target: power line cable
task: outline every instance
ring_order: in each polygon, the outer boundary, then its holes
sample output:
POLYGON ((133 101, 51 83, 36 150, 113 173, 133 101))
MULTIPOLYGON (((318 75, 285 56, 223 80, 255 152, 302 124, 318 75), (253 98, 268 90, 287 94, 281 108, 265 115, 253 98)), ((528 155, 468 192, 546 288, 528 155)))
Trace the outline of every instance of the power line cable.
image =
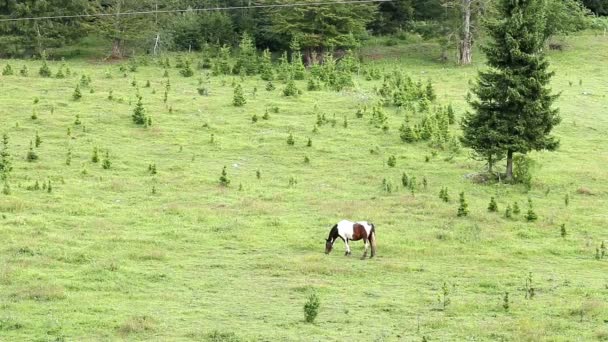
POLYGON ((109 13, 82 14, 72 15, 45 16, 37 17, 7 18, 1 18, 0 22, 34 21, 39 20, 71 19, 78 18, 104 17, 111 16, 132 16, 137 15, 160 14, 175 13, 198 12, 224 11, 242 9, 276 8, 302 7, 305 6, 319 6, 341 4, 354 4, 377 3, 392 2, 396 0, 337 0, 339 1, 325 2, 295 3, 291 4, 275 4, 259 5, 241 6, 225 7, 203 8, 196 8, 168 10, 158 10, 140 11, 109 13))

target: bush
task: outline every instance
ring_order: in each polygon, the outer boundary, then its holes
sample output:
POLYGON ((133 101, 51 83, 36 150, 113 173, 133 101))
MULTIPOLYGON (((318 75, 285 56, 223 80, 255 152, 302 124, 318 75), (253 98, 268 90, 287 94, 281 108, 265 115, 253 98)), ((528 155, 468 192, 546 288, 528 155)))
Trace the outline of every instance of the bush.
POLYGON ((315 294, 317 293, 312 293, 309 297, 307 301, 304 306, 304 311, 305 321, 309 323, 315 322, 314 321, 317 316, 320 305, 319 297, 315 294))

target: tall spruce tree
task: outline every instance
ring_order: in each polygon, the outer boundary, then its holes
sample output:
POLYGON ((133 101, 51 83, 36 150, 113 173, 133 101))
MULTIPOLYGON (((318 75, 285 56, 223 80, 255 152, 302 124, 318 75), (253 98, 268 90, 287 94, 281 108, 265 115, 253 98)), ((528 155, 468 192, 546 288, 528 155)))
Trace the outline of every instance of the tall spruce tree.
POLYGON ((475 96, 468 99, 473 111, 466 114, 462 122, 463 134, 462 141, 464 145, 470 147, 478 153, 486 156, 489 160, 505 153, 507 158, 506 181, 513 181, 513 153, 527 153, 534 150, 555 150, 559 144, 558 140, 550 134, 553 127, 561 121, 557 110, 551 106, 558 96, 553 94, 548 86, 550 80, 554 73, 548 70, 549 64, 543 52, 545 40, 545 6, 543 0, 499 0, 497 17, 489 20, 486 25, 490 41, 484 48, 490 69, 479 72, 478 79, 472 90, 475 96))

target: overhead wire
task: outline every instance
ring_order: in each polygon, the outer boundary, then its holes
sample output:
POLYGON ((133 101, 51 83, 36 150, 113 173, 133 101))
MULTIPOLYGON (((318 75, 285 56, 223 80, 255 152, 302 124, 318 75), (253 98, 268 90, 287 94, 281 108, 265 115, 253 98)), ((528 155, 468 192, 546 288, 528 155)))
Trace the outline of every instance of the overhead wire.
POLYGON ((262 4, 242 6, 210 7, 212 8, 197 8, 162 10, 135 11, 125 12, 99 13, 66 15, 31 17, 9 18, 0 18, 0 22, 13 22, 24 21, 47 20, 70 19, 115 16, 129 16, 155 14, 179 13, 198 12, 225 11, 231 10, 246 9, 275 8, 303 7, 304 6, 320 6, 342 4, 363 4, 392 2, 396 0, 338 0, 336 1, 329 1, 309 2, 299 3, 277 4, 262 4))

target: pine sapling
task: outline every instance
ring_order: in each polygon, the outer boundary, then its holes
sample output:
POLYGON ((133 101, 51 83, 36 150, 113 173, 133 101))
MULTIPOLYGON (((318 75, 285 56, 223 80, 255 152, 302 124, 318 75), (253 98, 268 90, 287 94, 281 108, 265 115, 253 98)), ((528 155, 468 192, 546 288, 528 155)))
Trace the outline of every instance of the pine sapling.
POLYGON ((39 135, 38 131, 36 131, 35 138, 35 147, 38 148, 41 144, 42 141, 39 135))
POLYGON ((219 179, 220 185, 226 187, 230 184, 230 180, 228 178, 226 170, 226 166, 224 166, 222 170, 222 171, 221 175, 219 179))
POLYGON ((304 311, 305 321, 309 323, 315 322, 314 321, 316 317, 317 317, 320 305, 320 301, 315 292, 311 293, 307 301, 304 306, 304 311))
POLYGON ((309 136, 307 143, 307 147, 312 147, 312 141, 310 137, 309 136))
POLYGON ((246 101, 242 87, 239 83, 234 89, 233 98, 233 105, 237 107, 245 106, 246 102, 246 101))
POLYGON ((111 168, 111 163, 109 153, 110 152, 106 151, 105 156, 102 162, 102 168, 107 170, 111 168))
POLYGON ((294 134, 290 133, 287 139, 287 144, 291 146, 293 146, 295 144, 295 140, 293 135, 294 134))
POLYGON ((491 197, 491 199, 488 207, 488 211, 491 212, 496 212, 498 211, 498 207, 494 197, 491 197))
POLYGON ((92 156, 91 161, 94 163, 98 163, 99 161, 98 148, 96 147, 94 147, 92 156))
POLYGON ((38 156, 34 150, 32 141, 30 141, 29 151, 28 152, 26 156, 26 160, 29 162, 32 162, 37 160, 38 158, 38 156))
POLYGON ((468 216, 469 211, 468 210, 468 205, 466 201, 464 192, 461 192, 459 198, 459 203, 460 203, 457 214, 458 217, 463 217, 468 216))
POLYGON ((395 167, 397 162, 396 159, 397 158, 393 155, 389 156, 389 157, 387 161, 387 165, 390 167, 395 167))
POLYGON ((409 180, 408 176, 404 171, 401 178, 403 188, 407 188, 409 184, 409 180))
POLYGON ((532 222, 537 220, 538 217, 537 216, 533 209, 532 201, 531 198, 528 198, 528 210, 526 215, 526 219, 528 222, 532 222))
POLYGON ((567 235, 566 227, 565 224, 561 224, 560 229, 560 234, 562 238, 565 238, 567 235))
POLYGON ((509 219, 512 218, 512 209, 510 204, 508 204, 505 210, 505 218, 509 219))
POLYGON ((78 84, 77 84, 72 95, 73 100, 76 101, 77 101, 82 98, 82 94, 80 89, 80 85, 78 84))
POLYGON ((513 207, 513 214, 515 215, 519 215, 521 211, 520 210, 518 203, 519 202, 514 202, 513 207))

